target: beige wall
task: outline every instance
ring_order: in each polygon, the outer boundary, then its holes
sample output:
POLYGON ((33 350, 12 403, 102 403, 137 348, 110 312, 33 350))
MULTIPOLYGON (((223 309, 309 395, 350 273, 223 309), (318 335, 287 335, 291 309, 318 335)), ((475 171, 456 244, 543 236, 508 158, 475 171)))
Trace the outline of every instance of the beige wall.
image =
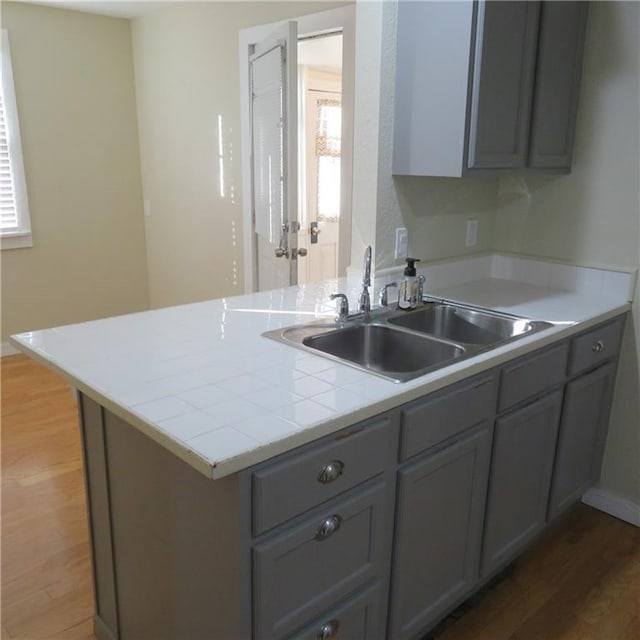
MULTIPOLYGON (((410 230, 410 252, 429 261, 469 252, 464 246, 464 230, 467 217, 476 217, 480 221, 478 248, 526 254, 587 265, 638 268, 640 264, 639 128, 640 114, 640 56, 638 41, 640 30, 640 2, 592 2, 586 39, 583 79, 578 116, 573 170, 570 175, 491 179, 391 178, 393 63, 395 43, 395 3, 385 4, 381 42, 379 174, 369 179, 369 190, 375 188, 377 178, 376 267, 393 266, 394 227, 404 225, 410 230)), ((640 355, 640 291, 636 291, 633 317, 627 325, 601 482, 602 488, 640 505, 640 388, 638 366, 640 355)))
MULTIPOLYGON (((592 2, 590 9, 577 128, 573 172, 568 176, 553 178, 530 178, 520 184, 521 194, 507 195, 496 216, 495 248, 584 264, 638 268, 640 264, 640 84, 640 4, 633 2, 592 2)), ((640 353, 640 290, 636 289, 636 302, 625 335, 601 483, 603 488, 630 499, 640 506, 640 379, 638 368, 640 353)))
POLYGON ((129 21, 31 5, 2 2, 2 26, 9 31, 33 233, 33 248, 2 250, 2 341, 12 333, 119 314, 148 308, 145 248, 129 21))
POLYGON ((243 270, 240 139, 239 29, 337 7, 340 3, 290 2, 188 2, 155 11, 134 20, 132 26, 140 138, 140 149, 144 197, 149 203, 150 216, 145 219, 151 305, 156 307, 243 293, 243 270), (219 165, 219 118, 221 122, 223 158, 223 190, 219 165))
POLYGON ((409 255, 428 261, 432 261, 491 250, 493 245, 494 220, 496 215, 498 184, 497 178, 449 179, 443 178, 392 176, 393 127, 396 36, 396 2, 387 2, 382 7, 382 50, 380 70, 381 85, 379 114, 380 122, 379 130, 377 192, 377 218, 375 228, 376 268, 385 268, 403 263, 394 259, 395 228, 405 226, 409 233, 409 255), (465 246, 467 221, 472 218, 479 221, 477 245, 470 248, 465 246))

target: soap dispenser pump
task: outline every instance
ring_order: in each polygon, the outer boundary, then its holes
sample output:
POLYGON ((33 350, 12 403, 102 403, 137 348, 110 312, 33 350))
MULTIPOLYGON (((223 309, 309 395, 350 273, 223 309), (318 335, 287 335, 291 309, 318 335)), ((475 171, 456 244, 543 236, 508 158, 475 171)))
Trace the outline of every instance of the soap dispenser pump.
POLYGON ((400 284, 398 304, 399 308, 407 310, 417 307, 417 290, 418 284, 415 263, 420 261, 419 259, 411 258, 406 258, 407 265, 404 270, 404 277, 400 284))

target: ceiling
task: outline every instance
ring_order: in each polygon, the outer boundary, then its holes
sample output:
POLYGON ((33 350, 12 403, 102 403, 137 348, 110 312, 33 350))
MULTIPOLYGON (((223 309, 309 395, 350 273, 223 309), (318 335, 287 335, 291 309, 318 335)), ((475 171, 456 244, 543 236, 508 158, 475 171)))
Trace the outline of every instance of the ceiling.
POLYGON ((44 5, 79 11, 124 18, 135 18, 160 7, 175 3, 180 0, 140 1, 116 0, 104 0, 100 1, 88 0, 17 0, 30 4, 35 4, 44 5))

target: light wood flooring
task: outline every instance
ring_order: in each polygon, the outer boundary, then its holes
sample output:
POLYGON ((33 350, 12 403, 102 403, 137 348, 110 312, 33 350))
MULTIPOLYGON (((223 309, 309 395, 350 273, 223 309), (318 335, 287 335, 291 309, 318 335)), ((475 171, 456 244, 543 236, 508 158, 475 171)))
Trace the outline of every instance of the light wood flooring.
MULTIPOLYGON (((1 617, 2 639, 55 640, 93 639, 92 626, 93 601, 81 456, 76 406, 69 388, 60 378, 22 355, 2 358, 2 604, 1 617)), ((500 581, 464 607, 464 615, 455 622, 436 631, 438 640, 640 640, 640 529, 581 505, 574 510, 506 573, 500 581)))

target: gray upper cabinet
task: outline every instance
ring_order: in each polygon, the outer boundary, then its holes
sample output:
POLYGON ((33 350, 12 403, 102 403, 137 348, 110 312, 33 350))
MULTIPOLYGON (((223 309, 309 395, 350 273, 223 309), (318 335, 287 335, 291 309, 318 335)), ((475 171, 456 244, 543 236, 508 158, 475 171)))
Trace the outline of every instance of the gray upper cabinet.
POLYGON ((535 65, 536 39, 539 10, 539 2, 481 2, 476 5, 477 11, 469 135, 468 140, 468 169, 518 168, 524 165, 526 157, 528 131, 535 65))
POLYGON ((413 2, 402 0, 398 3, 393 165, 393 174, 452 177, 512 173, 529 168, 569 170, 571 161, 587 10, 585 2, 527 2, 484 0, 453 2, 413 2))
POLYGON ((570 170, 571 165, 582 63, 587 16, 587 3, 570 1, 542 2, 539 35, 535 89, 533 104, 528 164, 529 168, 558 168, 570 170))

